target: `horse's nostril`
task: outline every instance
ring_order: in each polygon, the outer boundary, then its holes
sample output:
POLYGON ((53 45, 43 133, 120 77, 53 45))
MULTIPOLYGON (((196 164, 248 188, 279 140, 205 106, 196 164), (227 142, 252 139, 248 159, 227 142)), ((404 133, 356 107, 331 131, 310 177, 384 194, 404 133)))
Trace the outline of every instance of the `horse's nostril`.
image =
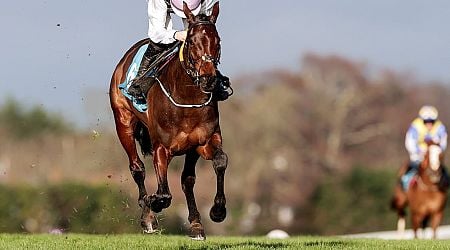
POLYGON ((205 85, 209 82, 208 81, 207 77, 200 77, 200 84, 205 85))
POLYGON ((216 79, 215 77, 203 76, 199 78, 200 87, 201 87, 203 91, 205 91, 210 92, 214 90, 216 83, 216 79))

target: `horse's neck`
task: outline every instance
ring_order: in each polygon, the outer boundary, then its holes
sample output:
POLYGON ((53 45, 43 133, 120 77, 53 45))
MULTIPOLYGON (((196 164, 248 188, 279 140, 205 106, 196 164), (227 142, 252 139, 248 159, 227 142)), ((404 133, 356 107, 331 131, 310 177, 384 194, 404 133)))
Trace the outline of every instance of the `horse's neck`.
POLYGON ((203 93, 200 88, 200 87, 196 85, 192 79, 187 73, 178 56, 174 57, 166 67, 166 70, 163 71, 160 77, 165 85, 168 89, 173 97, 176 97, 178 100, 183 101, 200 102, 207 98, 207 94, 203 93))
POLYGON ((437 186, 437 183, 432 180, 433 176, 433 172, 434 173, 430 166, 429 156, 428 153, 427 154, 424 158, 424 160, 422 163, 422 164, 426 164, 425 166, 421 165, 420 169, 418 174, 421 182, 426 186, 430 188, 437 186))

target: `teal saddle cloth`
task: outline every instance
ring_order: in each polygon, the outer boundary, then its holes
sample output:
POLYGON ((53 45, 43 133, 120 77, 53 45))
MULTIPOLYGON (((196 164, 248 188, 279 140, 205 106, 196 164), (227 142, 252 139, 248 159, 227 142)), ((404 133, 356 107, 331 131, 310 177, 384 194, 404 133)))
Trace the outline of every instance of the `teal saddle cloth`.
POLYGON ((141 46, 138 51, 135 55, 127 71, 125 80, 120 85, 119 83, 119 88, 124 96, 130 100, 133 104, 134 107, 140 112, 144 112, 148 109, 147 104, 139 104, 135 102, 134 97, 130 95, 127 91, 132 82, 132 80, 136 77, 142 60, 145 52, 148 46, 148 44, 144 44, 146 45, 141 46))

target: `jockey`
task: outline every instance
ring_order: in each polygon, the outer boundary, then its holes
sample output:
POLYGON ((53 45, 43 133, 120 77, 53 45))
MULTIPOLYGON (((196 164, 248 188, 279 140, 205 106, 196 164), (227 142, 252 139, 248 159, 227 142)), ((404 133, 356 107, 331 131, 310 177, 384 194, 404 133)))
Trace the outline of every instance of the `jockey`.
MULTIPOLYGON (((446 128, 442 122, 438 118, 438 112, 436 108, 432 106, 426 105, 421 108, 419 112, 419 117, 412 122, 406 134, 405 145, 410 157, 410 161, 407 172, 401 177, 401 182, 404 190, 407 190, 409 184, 412 178, 417 174, 420 164, 423 159, 427 149, 427 142, 432 142, 441 147, 443 153, 447 146, 447 135, 446 128)), ((444 167, 443 177, 444 181, 448 182, 448 177, 444 167)))
MULTIPOLYGON (((144 76, 150 69, 151 65, 160 54, 173 46, 177 41, 184 42, 187 36, 187 24, 186 17, 183 11, 183 2, 186 3, 194 15, 203 14, 208 16, 212 14, 213 5, 220 0, 148 0, 148 10, 149 22, 148 35, 150 39, 149 45, 144 55, 136 77, 126 92, 132 95, 137 103, 146 103, 145 90, 148 90, 148 86, 151 86, 152 81, 150 77, 144 76), (173 23, 171 17, 172 13, 182 18, 185 30, 177 30, 173 29, 173 23)), ((218 93, 218 100, 221 101, 227 99, 229 95, 226 91, 230 85, 228 77, 224 76, 216 69, 217 78, 219 85, 219 91, 227 93, 218 93)))

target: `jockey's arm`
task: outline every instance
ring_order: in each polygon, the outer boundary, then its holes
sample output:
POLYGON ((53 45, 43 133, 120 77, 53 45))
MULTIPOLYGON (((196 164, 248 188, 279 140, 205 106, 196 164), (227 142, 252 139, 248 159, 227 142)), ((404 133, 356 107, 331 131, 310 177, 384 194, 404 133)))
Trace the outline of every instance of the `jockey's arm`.
POLYGON ((420 153, 419 140, 419 136, 418 131, 414 126, 410 126, 406 134, 405 141, 405 146, 410 155, 413 154, 418 154, 420 153))
POLYGON ((149 23, 148 36, 153 42, 158 43, 169 44, 176 41, 174 37, 177 30, 172 29, 173 26, 172 21, 170 17, 167 12, 167 5, 164 0, 148 0, 148 11, 149 23))
MULTIPOLYGON (((158 43, 169 44, 178 40, 184 41, 186 37, 186 31, 180 31, 173 29, 173 24, 170 16, 167 12, 167 3, 163 0, 148 0, 148 11, 149 23, 148 36, 153 42, 158 43)), ((212 10, 215 3, 220 1, 218 0, 205 0, 203 1, 200 13, 208 15, 208 16, 212 14, 212 10)), ((187 22, 183 20, 184 25, 187 30, 187 22)))
POLYGON ((439 142, 440 148, 441 146, 442 151, 445 151, 447 147, 447 134, 446 129, 444 125, 441 125, 438 130, 438 136, 440 140, 439 142))

